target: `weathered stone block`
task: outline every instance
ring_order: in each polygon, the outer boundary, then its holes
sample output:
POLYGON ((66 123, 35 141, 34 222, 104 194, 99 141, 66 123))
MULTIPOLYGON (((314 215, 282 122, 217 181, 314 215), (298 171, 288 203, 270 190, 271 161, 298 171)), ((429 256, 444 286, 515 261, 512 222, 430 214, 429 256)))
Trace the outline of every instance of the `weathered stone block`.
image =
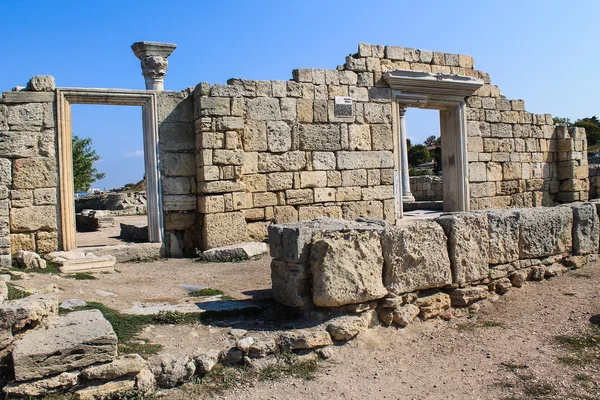
POLYGON ((451 302, 452 306, 465 307, 477 301, 487 298, 489 293, 488 287, 484 286, 475 286, 477 287, 461 288, 455 290, 450 293, 451 302))
POLYGON ((325 171, 300 171, 300 188, 323 187, 327 187, 327 175, 325 171))
POLYGON ((362 217, 366 218, 383 219, 383 206, 382 202, 378 201, 363 201, 359 202, 346 203, 342 205, 342 210, 343 218, 346 219, 351 220, 362 217))
POLYGON ((57 168, 55 159, 43 158, 24 158, 22 159, 18 159, 13 162, 13 189, 29 189, 55 187, 57 184, 57 168))
POLYGON ((56 206, 31 206, 33 207, 17 208, 11 209, 10 214, 11 232, 28 232, 40 230, 54 230, 57 228, 56 213, 56 206))
POLYGON ((220 98, 208 97, 206 98, 200 98, 200 110, 201 116, 227 116, 231 114, 231 100, 228 98, 220 98))
POLYGON ((504 211, 486 211, 489 225, 489 264, 502 264, 511 262, 519 259, 519 228, 520 214, 514 210, 508 210, 504 211))
POLYGON ((259 121, 251 120, 246 122, 244 129, 243 138, 244 148, 247 152, 250 151, 266 151, 268 148, 267 142, 266 123, 263 121, 259 121))
POLYGON ((335 153, 331 152, 318 152, 316 151, 312 153, 312 164, 314 170, 335 170, 336 162, 335 153))
POLYGON ((341 149, 341 140, 340 129, 338 125, 330 124, 300 124, 298 132, 299 136, 299 144, 301 150, 332 151, 341 149))
POLYGON ((243 182, 239 181, 231 180, 232 181, 224 181, 204 182, 200 183, 198 189, 199 193, 225 193, 232 192, 245 191, 245 186, 243 182))
POLYGON ((292 171, 298 171, 302 169, 306 166, 306 156, 304 151, 290 151, 282 154, 260 153, 258 155, 258 172, 265 172, 292 171))
MULTIPOLYGON (((161 155, 162 166, 162 170, 165 176, 196 176, 197 171, 197 167, 195 155, 191 153, 178 153, 166 152, 161 155)), ((51 184, 46 186, 52 186, 51 184)))
POLYGON ((539 258, 562 253, 570 252, 572 248, 572 238, 573 216, 572 210, 567 207, 537 207, 535 208, 519 210, 521 224, 519 244, 519 258, 539 258))
POLYGON ((117 347, 117 338, 109 322, 96 310, 74 312, 51 321, 47 330, 31 331, 14 345, 13 357, 15 380, 20 381, 35 379, 69 370, 83 367, 93 364, 111 361, 116 357, 117 347))
POLYGON ((293 263, 288 263, 283 261, 273 260, 271 263, 271 274, 273 298, 277 301, 290 307, 305 308, 309 308, 313 306, 311 289, 310 270, 308 265, 293 263))
POLYGON ((213 152, 213 163, 217 165, 242 165, 244 161, 244 150, 227 150, 215 149, 213 152))
POLYGON ((57 204, 56 188, 51 188, 47 189, 35 189, 33 193, 33 205, 48 205, 57 204))
POLYGON ((316 305, 326 307, 357 303, 377 299, 386 295, 387 291, 383 284, 382 278, 383 268, 383 260, 379 233, 368 232, 348 232, 324 233, 313 240, 310 259, 311 263, 313 300, 316 305))
POLYGON ((595 204, 584 203, 586 204, 574 204, 569 206, 573 212, 573 227, 572 231, 573 251, 574 255, 581 255, 585 254, 598 253, 600 237, 600 222, 597 213, 595 204))
POLYGON ((440 217, 436 220, 443 227, 448 238, 448 250, 452 268, 453 283, 463 283, 482 279, 488 276, 489 272, 489 227, 488 218, 485 214, 471 213, 451 213, 440 217))
POLYGON ((202 241, 203 249, 207 249, 243 242, 247 240, 246 223, 243 212, 236 211, 236 212, 221 213, 215 214, 207 214, 203 216, 202 237, 202 241))
POLYGON ((283 152, 291 150, 292 143, 291 130, 288 124, 282 121, 271 121, 267 123, 267 142, 269 151, 274 152, 283 152))
POLYGON ((275 98, 259 97, 260 98, 251 99, 247 101, 247 115, 248 119, 260 121, 266 121, 281 120, 281 114, 279 104, 279 100, 275 98))
POLYGON ((197 206, 197 199, 195 195, 164 195, 163 198, 163 209, 166 211, 188 211, 195 210, 197 206))
POLYGON ((341 151, 337 153, 337 163, 338 169, 344 170, 349 169, 364 169, 387 168, 393 168, 393 153, 389 151, 367 151, 353 152, 341 151))
POLYGON ((450 296, 444 293, 437 293, 432 295, 421 297, 417 299, 416 304, 420 309, 420 315, 423 320, 426 320, 440 316, 444 313, 444 311, 450 307, 451 303, 450 296))
POLYGON ((384 231, 382 240, 384 263, 384 282, 387 289, 391 292, 399 294, 415 291, 446 286, 452 283, 452 271, 447 249, 447 238, 442 228, 438 223, 431 221, 425 221, 390 227, 384 231))
POLYGON ((366 124, 353 124, 349 126, 349 140, 350 150, 371 150, 371 139, 370 126, 366 124))

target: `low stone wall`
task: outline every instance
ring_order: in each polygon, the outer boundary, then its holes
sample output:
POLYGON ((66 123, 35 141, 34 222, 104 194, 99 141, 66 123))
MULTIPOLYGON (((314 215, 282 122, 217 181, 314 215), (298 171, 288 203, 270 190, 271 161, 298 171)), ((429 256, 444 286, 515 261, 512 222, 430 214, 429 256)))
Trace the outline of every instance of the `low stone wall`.
POLYGON ((374 220, 345 221, 322 219, 301 223, 274 225, 269 228, 273 293, 275 299, 286 305, 303 309, 350 306, 354 309, 377 309, 381 322, 403 326, 418 315, 424 320, 451 312, 458 316, 468 314, 468 306, 495 293, 504 294, 512 287, 519 287, 527 280, 540 280, 560 274, 568 267, 578 267, 586 263, 589 255, 596 255, 599 249, 600 233, 598 213, 599 203, 575 203, 566 206, 450 213, 436 219, 396 225, 374 220))
POLYGON ((410 189, 416 201, 443 201, 443 192, 442 177, 429 175, 425 176, 410 176, 410 189))
POLYGON ((589 198, 592 199, 598 198, 600 194, 598 188, 600 185, 600 164, 589 164, 588 166, 590 186, 589 189, 589 198))

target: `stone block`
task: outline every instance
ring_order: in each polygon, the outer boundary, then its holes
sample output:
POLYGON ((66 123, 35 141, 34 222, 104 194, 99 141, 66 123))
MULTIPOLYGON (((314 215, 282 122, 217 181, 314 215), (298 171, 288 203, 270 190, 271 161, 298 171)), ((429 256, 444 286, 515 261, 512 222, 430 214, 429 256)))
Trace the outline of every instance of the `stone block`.
POLYGON ((247 101, 247 118, 252 120, 263 121, 270 121, 281 120, 281 114, 279 104, 279 100, 275 98, 259 97, 260 98, 251 99, 247 101))
POLYGON ((43 104, 37 103, 25 103, 23 104, 17 104, 11 105, 8 109, 8 116, 7 121, 11 131, 31 131, 33 132, 38 131, 43 124, 43 104))
POLYGON ((519 210, 521 225, 519 243, 519 258, 523 259, 532 258, 539 258, 564 253, 571 252, 573 243, 572 238, 573 216, 572 210, 567 207, 537 207, 535 208, 519 210))
POLYGON ((107 256, 91 257, 84 257, 86 258, 68 260, 60 262, 58 267, 61 273, 67 274, 72 273, 74 274, 84 272, 114 272, 114 267, 116 260, 114 256, 106 255, 107 256))
POLYGON ((485 211, 488 218, 489 228, 489 264, 502 264, 512 262, 519 259, 519 228, 520 214, 514 210, 508 210, 504 211, 485 211))
POLYGON ((57 167, 55 159, 41 158, 24 158, 22 159, 18 159, 13 162, 13 189, 29 189, 55 187, 57 184, 57 167))
POLYGON ((241 243, 213 248, 202 253, 202 261, 219 262, 226 262, 238 260, 247 260, 253 257, 259 256, 267 252, 267 244, 260 242, 243 242, 241 243))
POLYGON ((267 138, 266 123, 263 121, 250 120, 246 122, 243 133, 243 138, 244 150, 248 152, 253 151, 265 151, 268 149, 267 138))
POLYGON ((351 220, 363 217, 366 218, 383 219, 383 206, 382 202, 378 201, 362 201, 358 202, 347 203, 342 205, 342 210, 343 218, 346 219, 351 220))
POLYGON ((329 346, 333 345, 330 334, 325 331, 317 331, 298 330, 285 332, 279 338, 284 348, 291 350, 301 350, 312 349, 318 347, 329 346))
POLYGON ((382 243, 384 262, 384 284, 389 291, 398 294, 446 286, 452 283, 452 274, 450 261, 447 248, 447 238, 442 228, 438 223, 431 221, 421 221, 410 224, 390 227, 383 232, 382 243))
POLYGON ((452 306, 465 307, 477 301, 487 298, 489 293, 487 286, 475 286, 477 287, 461 288, 455 290, 450 293, 451 304, 452 306))
POLYGON ((342 217, 341 207, 337 206, 328 206, 316 205, 314 206, 300 206, 298 210, 298 219, 301 221, 306 221, 324 217, 329 218, 341 219, 342 217))
POLYGON ((35 189, 33 193, 33 205, 50 205, 57 204, 56 188, 51 188, 47 189, 35 189))
POLYGON ((393 137, 392 132, 391 125, 385 124, 371 124, 372 150, 393 150, 393 137))
POLYGON ((285 190, 286 203, 289 205, 293 205, 312 204, 314 201, 314 191, 311 189, 299 189, 295 190, 285 190))
POLYGON ((346 151, 341 151, 337 153, 337 163, 338 169, 344 170, 353 169, 364 169, 387 168, 393 168, 393 153, 389 151, 362 151, 358 152, 346 151))
POLYGON ((225 181, 203 182, 199 183, 198 192, 201 193, 206 193, 210 194, 215 193, 225 193, 234 192, 245 191, 245 187, 244 183, 240 181, 230 180, 225 181))
POLYGON ((278 224, 294 222, 298 222, 298 213, 295 207, 291 206, 276 206, 274 208, 273 223, 278 224))
POLYGON ((423 320, 426 320, 440 316, 449 308, 451 304, 451 300, 449 295, 444 293, 437 293, 432 295, 420 297, 417 300, 415 304, 420 308, 420 315, 423 320))
POLYGON ((586 203, 584 204, 575 204, 569 205, 573 212, 573 227, 572 232, 573 254, 577 255, 581 255, 594 253, 598 253, 600 238, 600 223, 595 204, 586 203))
POLYGON ((333 124, 299 124, 299 128, 298 132, 300 149, 303 150, 328 151, 341 150, 341 143, 340 126, 333 124))
POLYGON ((10 214, 11 232, 30 232, 40 230, 54 230, 57 228, 56 211, 56 206, 31 206, 33 207, 17 208, 10 209, 10 214))
POLYGON ((335 170, 336 164, 336 160, 335 153, 331 152, 318 152, 316 151, 312 153, 312 165, 314 170, 335 170))
POLYGON ((246 223, 243 212, 232 212, 213 214, 207 214, 203 216, 202 233, 202 246, 204 250, 227 245, 245 242, 247 238, 246 223))
POLYGON ((327 185, 327 175, 325 171, 300 171, 300 188, 324 187, 328 186, 327 185))
POLYGON ((349 126, 349 140, 350 150, 371 150, 371 139, 370 126, 365 124, 353 124, 349 126))
POLYGON ((272 192, 265 192, 261 193, 253 193, 253 203, 255 207, 259 207, 272 206, 278 205, 278 200, 276 194, 272 192))
POLYGON ((197 204, 197 199, 195 195, 163 195, 163 207, 164 211, 189 211, 196 210, 197 204))
POLYGON ((453 283, 459 284, 479 280, 488 276, 489 272, 489 227, 488 218, 485 214, 471 213, 452 213, 443 215, 436 220, 443 227, 448 239, 448 250, 452 268, 453 283))
MULTIPOLYGON (((0 158, 0 185, 4 186, 8 186, 12 184, 12 164, 11 160, 4 158, 0 158)), ((335 156, 334 158, 334 166, 335 164, 335 156)), ((0 137, 0 144, 1 142, 1 135, 0 137)))
POLYGON ((273 260, 271 263, 271 277, 273 298, 277 301, 287 306, 306 309, 313 306, 311 288, 310 270, 309 265, 293 263, 288 263, 283 261, 273 260))
POLYGON ((165 176, 196 176, 197 172, 197 167, 195 155, 191 153, 176 153, 166 152, 161 155, 162 164, 161 168, 165 176))
POLYGON ((266 174, 266 190, 275 191, 284 190, 293 188, 294 178, 294 174, 290 172, 278 172, 266 174))
POLYGON ((215 149, 213 152, 213 163, 217 165, 242 165, 244 161, 244 150, 227 150, 215 149))
POLYGON ((314 303, 318 306, 327 307, 358 303, 378 299, 386 295, 387 291, 383 284, 382 276, 383 270, 383 260, 379 233, 373 232, 351 232, 320 233, 313 241, 310 258, 312 277, 312 290, 314 303))
POLYGON ((227 116, 231 114, 231 100, 228 98, 208 97, 204 98, 200 98, 200 112, 201 116, 227 116))
POLYGON ((304 169, 306 165, 306 156, 304 151, 290 151, 282 154, 260 153, 258 155, 258 171, 261 172, 297 171, 304 169))
POLYGON ((79 372, 75 371, 76 372, 63 372, 62 374, 48 378, 29 382, 14 382, 10 383, 3 388, 4 393, 11 397, 42 397, 59 392, 63 392, 74 387, 78 384, 79 372))
MULTIPOLYGON (((328 202, 334 202, 336 199, 336 189, 334 188, 315 188, 314 193, 315 202, 323 203, 328 202)), ((338 218, 341 218, 341 208, 340 211, 340 217, 338 218)))
POLYGON ((116 357, 117 349, 117 338, 110 324, 97 309, 85 311, 74 312, 51 321, 47 329, 31 331, 15 344, 13 352, 13 357, 15 380, 20 381, 35 379, 94 364, 112 361, 116 357))
POLYGON ((267 142, 269 151, 274 152, 282 152, 289 151, 292 145, 292 141, 291 130, 288 124, 282 121, 268 121, 267 124, 267 142))

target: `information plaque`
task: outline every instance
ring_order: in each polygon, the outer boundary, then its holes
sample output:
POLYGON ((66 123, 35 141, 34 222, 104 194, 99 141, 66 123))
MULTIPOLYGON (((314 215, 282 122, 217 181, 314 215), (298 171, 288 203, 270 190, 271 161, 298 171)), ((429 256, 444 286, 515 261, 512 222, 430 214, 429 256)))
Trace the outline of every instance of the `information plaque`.
POLYGON ((336 96, 334 106, 334 116, 338 118, 349 118, 353 117, 353 104, 352 106, 353 101, 351 97, 343 96, 336 96))

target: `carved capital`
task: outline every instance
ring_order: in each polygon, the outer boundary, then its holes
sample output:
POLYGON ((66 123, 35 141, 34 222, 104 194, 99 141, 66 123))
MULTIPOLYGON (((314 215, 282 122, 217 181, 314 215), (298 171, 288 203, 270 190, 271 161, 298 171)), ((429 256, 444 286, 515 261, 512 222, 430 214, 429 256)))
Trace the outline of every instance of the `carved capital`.
POLYGON ((399 109, 399 116, 402 118, 404 118, 406 113, 407 107, 403 106, 399 106, 398 111, 399 109))
POLYGON ((159 78, 163 78, 166 74, 166 70, 168 66, 168 62, 167 58, 159 56, 149 56, 141 59, 142 75, 146 78, 150 78, 154 79, 159 78))

